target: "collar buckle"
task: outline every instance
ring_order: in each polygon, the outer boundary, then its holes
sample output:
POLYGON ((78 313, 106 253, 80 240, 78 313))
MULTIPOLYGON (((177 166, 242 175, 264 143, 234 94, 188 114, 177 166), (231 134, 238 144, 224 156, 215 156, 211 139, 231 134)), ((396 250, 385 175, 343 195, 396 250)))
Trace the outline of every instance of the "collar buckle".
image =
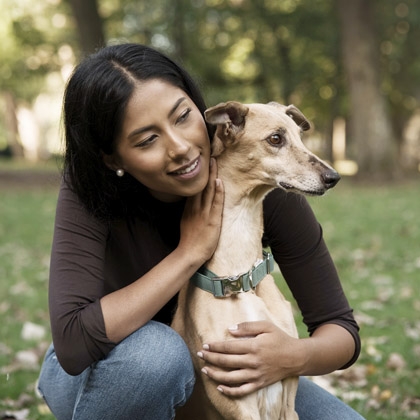
POLYGON ((222 292, 224 297, 229 297, 234 294, 240 293, 244 291, 243 283, 243 279, 244 275, 234 275, 236 276, 220 277, 216 277, 211 280, 216 281, 221 281, 222 288, 222 292))

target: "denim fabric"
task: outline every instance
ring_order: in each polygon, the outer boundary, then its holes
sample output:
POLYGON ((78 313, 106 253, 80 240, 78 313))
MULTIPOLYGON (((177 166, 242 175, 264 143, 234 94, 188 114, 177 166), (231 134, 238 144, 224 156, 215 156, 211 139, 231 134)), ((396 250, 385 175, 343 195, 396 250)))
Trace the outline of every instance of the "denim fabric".
MULTIPOLYGON (((53 413, 58 420, 169 420, 174 418, 176 408, 184 404, 191 395, 195 381, 193 367, 188 349, 179 335, 169 327, 157 322, 151 321, 117 345, 109 354, 107 358, 96 363, 77 376, 68 375, 61 367, 51 345, 45 357, 39 378, 38 389, 53 413)), ((364 420, 361 416, 341 401, 306 378, 300 378, 296 401, 296 409, 300 420, 364 420)))
POLYGON ((364 420, 364 418, 350 407, 345 404, 340 400, 325 390, 308 379, 300 376, 295 405, 300 420, 364 420))
POLYGON ((189 351, 185 343, 179 335, 169 327, 161 323, 151 321, 117 345, 109 354, 107 358, 96 363, 77 376, 68 375, 60 366, 52 346, 48 349, 39 379, 38 388, 57 420, 131 420, 142 419, 153 420, 172 419, 175 415, 175 408, 183 404, 191 395, 195 381, 194 371, 189 351))

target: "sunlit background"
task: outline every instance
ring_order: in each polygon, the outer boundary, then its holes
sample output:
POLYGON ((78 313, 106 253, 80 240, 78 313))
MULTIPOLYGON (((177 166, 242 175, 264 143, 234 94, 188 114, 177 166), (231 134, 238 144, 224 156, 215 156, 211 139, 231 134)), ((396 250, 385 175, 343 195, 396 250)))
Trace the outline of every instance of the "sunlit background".
POLYGON ((353 2, 318 0, 158 0, 150 1, 132 0, 0 0, 0 132, 0 153, 4 156, 22 157, 30 161, 44 160, 60 153, 62 142, 60 131, 61 101, 65 84, 74 66, 82 56, 105 44, 129 41, 145 43, 166 52, 185 65, 201 83, 209 106, 228 99, 250 102, 278 101, 297 105, 311 121, 314 128, 306 139, 310 147, 334 163, 342 173, 362 176, 393 177, 419 170, 420 142, 420 65, 418 40, 420 36, 420 4, 418 0, 353 2), (362 15, 357 11, 358 3, 362 3, 362 15), (382 131, 374 126, 385 127, 382 131))
MULTIPOLYGON (((222 101, 264 102, 275 101, 298 106, 311 122, 312 129, 303 136, 308 147, 335 166, 345 178, 325 197, 309 200, 320 223, 343 285, 361 329, 362 352, 357 363, 349 369, 314 379, 359 411, 369 420, 406 420, 420 417, 420 300, 419 293, 420 265, 420 0, 0 0, 0 419, 33 420, 53 420, 47 407, 35 392, 35 384, 45 351, 51 341, 47 297, 50 253, 63 143, 61 120, 62 98, 66 83, 75 65, 86 55, 103 45, 124 42, 145 43, 165 52, 184 65, 198 81, 210 106, 222 101)), ((275 276, 280 288, 295 304, 278 271, 275 276)), ((300 336, 308 334, 295 305, 300 336)))

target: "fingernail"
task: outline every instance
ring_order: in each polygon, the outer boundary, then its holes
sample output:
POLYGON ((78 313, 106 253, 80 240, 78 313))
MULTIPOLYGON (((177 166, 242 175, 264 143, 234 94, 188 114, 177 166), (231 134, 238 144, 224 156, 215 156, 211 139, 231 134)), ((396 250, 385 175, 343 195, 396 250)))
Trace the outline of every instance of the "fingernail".
POLYGON ((228 326, 228 330, 233 331, 234 331, 238 330, 238 326, 237 324, 229 327, 228 326))
POLYGON ((203 353, 201 352, 197 352, 197 356, 200 358, 203 358, 203 353))
POLYGON ((207 371, 204 367, 203 369, 202 367, 201 372, 207 375, 207 371))
POLYGON ((219 187, 221 185, 221 181, 218 177, 215 181, 217 187, 219 187))
POLYGON ((214 158, 210 158, 210 167, 213 166, 214 162, 214 158))
POLYGON ((209 350, 209 345, 207 344, 203 344, 203 346, 202 346, 204 350, 209 350))
POLYGON ((218 386, 217 389, 219 392, 223 393, 224 392, 222 387, 218 386))

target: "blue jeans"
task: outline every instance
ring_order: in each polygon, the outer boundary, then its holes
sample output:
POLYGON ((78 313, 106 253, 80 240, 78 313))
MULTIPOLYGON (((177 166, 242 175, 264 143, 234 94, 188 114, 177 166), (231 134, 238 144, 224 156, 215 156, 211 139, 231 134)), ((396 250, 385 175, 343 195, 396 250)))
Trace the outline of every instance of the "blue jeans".
MULTIPOLYGON (((41 370, 38 387, 46 402, 58 420, 167 420, 174 418, 176 408, 184 404, 191 395, 195 381, 193 366, 188 349, 181 337, 169 327, 157 322, 151 321, 118 344, 105 359, 95 363, 77 376, 70 376, 60 367, 52 345, 48 350, 41 370)), ((335 397, 305 378, 301 377, 296 400, 296 409, 301 420, 362 420, 363 418, 335 397)))
POLYGON ((60 366, 52 346, 48 349, 40 374, 38 389, 57 420, 131 420, 142 419, 149 420, 172 419, 175 415, 175 408, 184 404, 191 394, 195 383, 194 369, 188 348, 182 338, 171 328, 161 323, 151 321, 118 344, 105 359, 97 362, 77 376, 68 375, 60 366))

